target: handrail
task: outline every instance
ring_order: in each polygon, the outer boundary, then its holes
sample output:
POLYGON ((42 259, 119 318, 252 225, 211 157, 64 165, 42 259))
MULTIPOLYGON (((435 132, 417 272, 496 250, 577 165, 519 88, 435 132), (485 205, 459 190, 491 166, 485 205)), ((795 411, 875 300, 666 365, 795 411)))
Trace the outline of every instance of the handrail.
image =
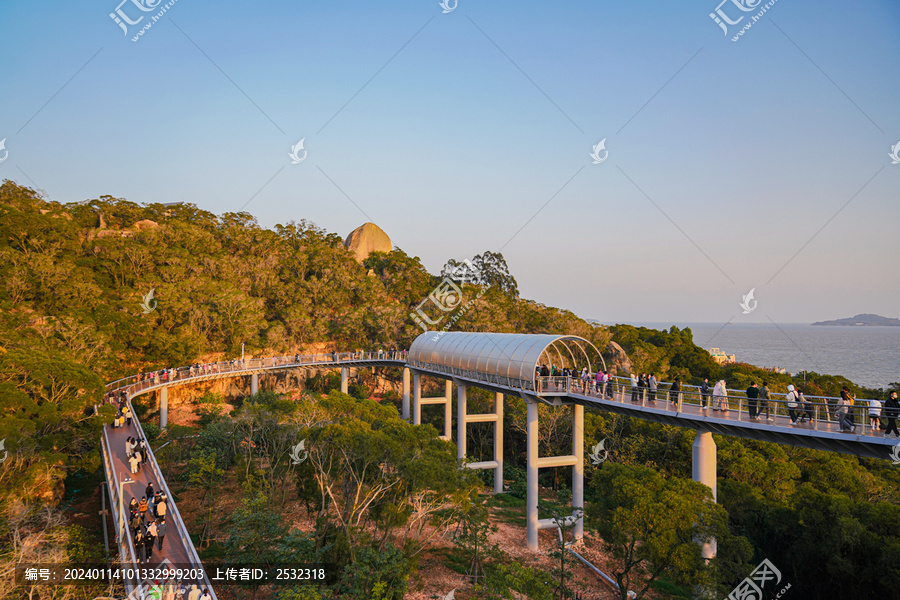
MULTIPOLYGON (((750 412, 749 400, 743 390, 726 389, 726 394, 720 398, 711 387, 705 396, 698 386, 683 385, 675 398, 671 396, 671 385, 665 382, 658 382, 654 400, 647 385, 633 387, 629 378, 613 376, 610 383, 623 404, 631 397, 630 391, 635 391, 642 407, 664 407, 668 411, 672 405, 676 413, 682 412, 684 404, 701 406, 706 399, 709 411, 716 413, 715 403, 721 402, 725 406, 723 412, 736 412, 738 421, 742 421, 742 415, 750 412), (733 407, 736 400, 737 408, 733 407)), ((804 402, 794 401, 798 405, 792 408, 786 398, 787 394, 770 392, 769 399, 757 399, 757 415, 767 412, 766 417, 790 416, 793 409, 792 426, 802 424, 801 419, 808 420, 814 430, 819 431, 821 422, 828 428, 841 422, 837 415, 838 408, 845 408, 854 422, 857 417, 862 421, 853 423, 853 428, 861 426, 862 434, 874 435, 868 417, 869 408, 867 399, 856 399, 854 404, 844 405, 828 402, 839 398, 823 396, 804 396, 804 402), (764 400, 770 410, 760 408, 764 400)), ((590 379, 585 392, 582 379, 569 375, 568 392, 588 396, 599 396, 596 379, 590 379)), ((548 377, 535 377, 539 388, 542 380, 553 379, 548 377)), ((716 415, 708 413, 700 416, 712 417, 716 415)), ((552 388, 544 392, 554 392, 552 388)))
POLYGON ((298 355, 300 354, 244 359, 236 359, 206 363, 196 363, 192 365, 148 371, 140 374, 127 376, 105 384, 106 391, 118 390, 132 384, 154 379, 154 374, 165 372, 174 372, 177 379, 185 379, 180 373, 188 373, 190 377, 198 376, 191 371, 200 369, 203 375, 207 375, 244 369, 282 367, 313 363, 359 361, 364 360, 392 360, 397 361, 406 359, 408 350, 338 352, 298 355))
MULTIPOLYGON (((189 558, 192 562, 192 569, 195 564, 199 569, 202 563, 177 507, 174 497, 166 483, 151 447, 147 444, 148 461, 160 487, 169 499, 167 506, 168 510, 167 515, 171 515, 171 521, 175 526, 178 534, 182 541, 189 558)), ((134 424, 141 439, 146 439, 145 435, 129 398, 127 400, 134 424)), ((206 588, 212 596, 212 600, 218 599, 204 568, 203 573, 203 580, 206 588)), ((169 517, 165 521, 170 522, 169 517)))
MULTIPOLYGON (((132 573, 137 573, 137 562, 134 550, 134 544, 129 523, 125 520, 124 509, 125 511, 124 497, 120 498, 122 489, 111 460, 112 451, 108 437, 107 430, 104 426, 101 447, 104 460, 104 467, 106 472, 107 482, 112 482, 112 486, 107 485, 107 489, 111 496, 113 506, 114 522, 116 529, 116 538, 119 542, 119 553, 121 562, 126 565, 129 556, 133 568, 132 573), (118 539, 123 531, 126 539, 118 539)), ((134 587, 131 581, 126 581, 126 591, 129 595, 134 587)))
MULTIPOLYGON (((596 394, 597 383, 594 374, 590 372, 586 387, 579 373, 567 376, 536 376, 532 379, 521 379, 440 365, 426 364, 413 360, 407 362, 408 350, 391 350, 390 351, 342 352, 279 356, 196 364, 190 366, 166 369, 148 374, 123 378, 106 386, 132 381, 111 391, 121 391, 124 387, 129 400, 137 393, 179 382, 212 378, 228 373, 297 367, 372 361, 403 361, 408 367, 419 368, 454 377, 459 377, 538 394, 564 394, 571 393, 596 394)), ((821 422, 828 427, 839 421, 836 415, 838 397, 833 397, 804 395, 805 406, 796 408, 797 412, 811 421, 817 431, 821 422), (810 404, 812 415, 806 414, 810 404)), ((657 382, 656 400, 664 400, 667 410, 670 404, 675 404, 676 412, 681 412, 685 403, 699 405, 703 399, 699 386, 683 384, 674 403, 670 397, 671 382, 657 382)), ((872 429, 868 419, 868 399, 857 399, 858 404, 847 406, 847 412, 854 419, 858 417, 864 433, 872 429)), ((744 390, 726 389, 729 412, 734 410, 730 404, 736 400, 738 421, 749 408, 744 390)), ((768 417, 771 413, 783 416, 789 413, 787 401, 778 399, 787 395, 770 392, 768 417)), ((621 392, 632 386, 628 377, 612 376, 610 384, 621 392)), ((642 405, 654 401, 649 399, 650 392, 645 385, 643 389, 642 405)), ((709 401, 713 396, 713 390, 709 389, 709 401)))

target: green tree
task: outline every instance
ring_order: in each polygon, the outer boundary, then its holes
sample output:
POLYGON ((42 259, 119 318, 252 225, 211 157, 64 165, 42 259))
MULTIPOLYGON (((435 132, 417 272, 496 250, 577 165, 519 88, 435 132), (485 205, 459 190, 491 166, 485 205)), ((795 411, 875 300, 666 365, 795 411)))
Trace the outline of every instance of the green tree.
POLYGON ((712 572, 701 556, 699 543, 728 535, 727 515, 724 509, 713 502, 710 489, 697 482, 676 478, 666 479, 653 470, 643 467, 630 467, 606 462, 595 474, 592 481, 598 500, 588 507, 588 514, 616 562, 612 575, 619 586, 622 600, 626 600, 626 592, 633 589, 641 599, 650 589, 653 582, 665 575, 681 583, 708 587, 715 584, 711 579, 712 572))

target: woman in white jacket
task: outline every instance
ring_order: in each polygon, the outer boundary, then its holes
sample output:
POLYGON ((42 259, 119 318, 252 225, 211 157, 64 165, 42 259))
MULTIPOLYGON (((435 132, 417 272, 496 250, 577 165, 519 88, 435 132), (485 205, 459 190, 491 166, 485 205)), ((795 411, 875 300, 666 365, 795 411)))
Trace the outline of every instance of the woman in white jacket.
POLYGON ((716 383, 713 392, 714 399, 713 397, 714 410, 721 411, 728 411, 729 409, 727 398, 726 380, 721 380, 716 383))

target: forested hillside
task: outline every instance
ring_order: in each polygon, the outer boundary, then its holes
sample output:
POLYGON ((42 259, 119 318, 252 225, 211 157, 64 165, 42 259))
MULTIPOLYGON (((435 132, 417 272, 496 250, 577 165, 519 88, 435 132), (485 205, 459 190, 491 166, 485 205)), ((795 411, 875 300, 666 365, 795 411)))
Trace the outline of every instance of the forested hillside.
MULTIPOLYGON (((406 348, 421 330, 408 315, 441 280, 403 250, 374 254, 360 265, 344 247, 340 236, 304 221, 263 229, 249 213, 211 214, 188 204, 142 206, 108 196, 73 204, 50 203, 31 190, 6 180, 0 187, 0 282, 0 437, 8 454, 0 466, 0 586, 16 561, 102 558, 64 512, 75 481, 98 474, 100 429, 112 416, 111 407, 99 407, 105 382, 139 371, 239 356, 243 345, 248 356, 295 353, 314 345, 363 350, 406 348), (152 288, 155 304, 147 312, 141 305, 152 288)), ((600 467, 588 466, 587 529, 603 536, 609 555, 621 559, 638 548, 629 576, 639 583, 655 571, 666 585, 650 590, 661 598, 687 594, 699 583, 726 593, 765 557, 777 565, 803 598, 895 597, 900 574, 900 471, 887 462, 719 437, 719 505, 710 509, 705 490, 690 481, 692 431, 588 411, 585 423, 586 446, 605 440, 610 459, 600 467), (691 537, 701 520, 719 539, 720 559, 706 567, 691 537), (672 515, 653 523, 647 515, 672 515)), ((456 475, 455 452, 428 427, 417 431, 400 420, 389 403, 333 393, 247 398, 228 414, 208 410, 188 434, 201 436, 189 446, 170 445, 166 463, 190 488, 212 493, 218 477, 234 482, 242 504, 236 513, 208 519, 207 530, 229 536, 222 552, 330 551, 329 560, 351 567, 332 597, 372 598, 371 572, 405 573, 392 584, 407 589, 417 558, 430 541, 424 523, 467 520, 471 528, 490 527, 489 518, 474 509, 483 482, 456 475), (382 501, 353 514, 375 530, 368 535, 320 511, 342 498, 324 499, 324 489, 341 489, 345 476, 324 466, 346 442, 360 460, 388 466, 394 482, 382 501), (297 472, 282 468, 285 449, 302 432, 317 446, 310 462, 297 472), (296 510, 299 502, 317 519, 314 531, 261 535, 282 528, 283 511, 296 510), (409 520, 440 484, 453 503, 418 523, 409 520)), ((766 376, 776 392, 797 379, 738 364, 720 367, 692 339, 690 330, 591 325, 568 311, 522 299, 501 255, 487 252, 474 259, 484 270, 485 288, 453 330, 573 334, 585 337, 604 350, 611 339, 624 347, 635 370, 692 383, 723 378, 739 389, 766 376)), ((508 591, 528 583, 531 598, 549 597, 541 574, 502 558, 502 551, 485 558, 494 591, 456 597, 509 598, 508 591)), ((524 483, 524 403, 508 398, 504 451, 512 507, 524 483)), ((562 410, 541 407, 541 453, 561 453, 571 442, 571 423, 562 410)), ((835 395, 844 384, 863 396, 885 393, 858 388, 842 377, 806 373, 806 392, 835 395)), ((547 472, 541 484, 565 504, 570 477, 562 470, 547 472)), ((471 455, 488 454, 490 439, 474 432, 471 455)), ((488 398, 472 391, 470 410, 487 409, 488 398)))

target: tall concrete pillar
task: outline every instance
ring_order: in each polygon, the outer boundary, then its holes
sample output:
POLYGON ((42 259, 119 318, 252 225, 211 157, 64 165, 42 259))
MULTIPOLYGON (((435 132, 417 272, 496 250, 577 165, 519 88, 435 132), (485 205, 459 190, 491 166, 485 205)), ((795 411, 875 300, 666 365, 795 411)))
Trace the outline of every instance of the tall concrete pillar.
POLYGON ((467 387, 464 383, 458 382, 457 385, 457 425, 458 429, 457 442, 457 453, 458 459, 462 460, 466 457, 467 449, 467 387))
MULTIPOLYGON (((711 432, 698 431, 693 443, 692 462, 692 476, 694 480, 704 484, 711 489, 714 501, 717 501, 716 456, 717 448, 711 432)), ((710 559, 716 557, 717 547, 716 540, 702 544, 702 555, 704 559, 710 559)))
POLYGON ((503 493, 503 453, 504 449, 503 442, 503 433, 504 395, 496 391, 494 399, 494 411, 496 415, 496 420, 494 423, 494 460, 497 464, 494 470, 494 493, 503 493))
POLYGON ((348 395, 349 368, 348 367, 341 367, 341 392, 348 395))
POLYGON ((534 552, 538 551, 538 472, 538 405, 536 401, 526 400, 527 407, 526 420, 527 475, 526 480, 527 489, 526 500, 526 507, 527 529, 526 536, 528 549, 534 552))
POLYGON ((251 374, 251 380, 250 384, 251 392, 251 396, 255 395, 259 392, 258 374, 254 373, 255 374, 251 374))
POLYGON ((452 441, 452 381, 448 379, 445 382, 445 397, 446 401, 444 407, 444 433, 443 437, 448 441, 452 441))
POLYGON ((412 416, 414 425, 421 425, 421 378, 419 372, 413 372, 413 414, 412 416))
POLYGON ((167 426, 168 398, 168 387, 164 387, 159 390, 159 402, 160 410, 159 414, 160 424, 160 428, 165 429, 167 426))
POLYGON ((575 403, 573 407, 573 453, 575 457, 572 476, 572 506, 582 508, 582 517, 577 520, 574 526, 573 536, 576 541, 583 539, 584 531, 584 520, 583 516, 584 506, 584 406, 575 403))
POLYGON ((410 418, 410 372, 409 368, 405 367, 402 370, 402 418, 408 422, 410 418))

